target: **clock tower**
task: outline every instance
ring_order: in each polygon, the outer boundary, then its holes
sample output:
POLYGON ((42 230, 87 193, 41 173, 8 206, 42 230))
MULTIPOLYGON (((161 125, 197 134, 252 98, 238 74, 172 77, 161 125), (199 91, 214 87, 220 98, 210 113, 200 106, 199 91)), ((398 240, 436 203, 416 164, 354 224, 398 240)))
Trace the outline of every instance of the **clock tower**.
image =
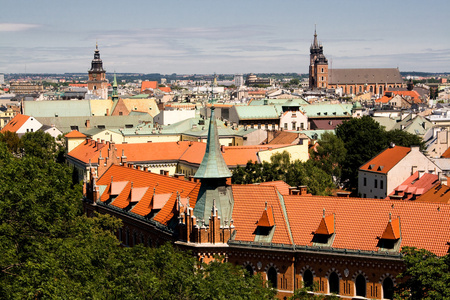
POLYGON ((89 78, 87 82, 88 86, 88 94, 92 94, 97 96, 101 99, 108 99, 108 83, 105 75, 106 71, 103 68, 102 59, 101 61, 100 54, 96 43, 96 48, 94 54, 94 58, 91 63, 91 68, 88 72, 89 78))

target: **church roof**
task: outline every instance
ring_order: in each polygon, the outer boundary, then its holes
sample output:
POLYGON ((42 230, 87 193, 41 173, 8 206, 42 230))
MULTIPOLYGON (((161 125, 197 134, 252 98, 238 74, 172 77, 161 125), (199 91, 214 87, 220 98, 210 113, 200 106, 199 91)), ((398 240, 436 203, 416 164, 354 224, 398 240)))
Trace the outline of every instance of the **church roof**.
POLYGON ((397 68, 364 68, 360 69, 329 69, 329 84, 363 84, 367 83, 390 84, 396 83, 400 84, 404 82, 403 81, 400 72, 397 68))

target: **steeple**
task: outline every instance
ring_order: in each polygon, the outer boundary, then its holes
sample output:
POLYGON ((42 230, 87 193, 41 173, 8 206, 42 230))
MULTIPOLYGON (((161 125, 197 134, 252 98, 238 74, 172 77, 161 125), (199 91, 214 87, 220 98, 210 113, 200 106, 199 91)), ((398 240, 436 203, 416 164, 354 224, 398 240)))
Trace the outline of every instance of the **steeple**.
POLYGON ((212 106, 208 133, 206 149, 205 154, 201 163, 194 177, 195 178, 227 178, 231 177, 231 173, 226 164, 221 152, 221 148, 219 140, 219 136, 217 128, 217 121, 214 112, 215 108, 212 106))
POLYGON ((96 42, 96 48, 94 52, 94 58, 91 63, 91 68, 89 72, 89 73, 93 72, 97 72, 97 73, 101 72, 105 72, 105 70, 103 68, 102 61, 100 57, 100 53, 98 48, 98 44, 96 42))
POLYGON ((198 220, 205 220, 205 225, 209 225, 209 220, 211 208, 215 207, 221 219, 221 223, 232 218, 232 210, 234 201, 229 180, 232 175, 226 164, 221 152, 217 127, 217 122, 214 113, 214 106, 212 106, 210 120, 206 149, 203 159, 194 177, 200 179, 201 184, 196 203, 193 212, 195 216, 198 220))
POLYGON ((316 27, 315 25, 314 38, 313 44, 312 48, 318 48, 319 46, 317 38, 316 27))

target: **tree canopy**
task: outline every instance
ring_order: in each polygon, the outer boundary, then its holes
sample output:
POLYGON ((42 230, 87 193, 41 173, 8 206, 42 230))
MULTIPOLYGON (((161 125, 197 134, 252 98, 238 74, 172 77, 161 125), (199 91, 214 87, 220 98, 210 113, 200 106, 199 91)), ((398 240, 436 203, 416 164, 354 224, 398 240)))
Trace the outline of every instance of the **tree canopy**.
POLYGON ((48 298, 71 299, 209 299, 213 294, 216 299, 236 298, 247 299, 273 299, 275 291, 265 286, 259 276, 245 276, 242 268, 226 263, 201 264, 195 257, 175 249, 170 245, 153 248, 138 246, 130 248, 122 248, 114 233, 122 224, 119 220, 107 215, 98 215, 90 219, 82 213, 81 200, 81 185, 72 183, 72 169, 65 164, 58 162, 58 145, 45 134, 33 133, 21 139, 23 153, 19 157, 14 147, 9 150, 5 142, 0 141, 0 247, 2 254, 0 258, 0 296, 6 299, 39 299, 48 298))
POLYGON ((361 166, 375 156, 388 147, 392 143, 400 146, 409 147, 413 145, 417 145, 423 148, 424 144, 421 138, 417 136, 401 130, 386 131, 383 127, 372 118, 368 116, 364 116, 361 118, 354 118, 344 122, 336 127, 336 136, 343 141, 346 151, 345 158, 342 162, 342 172, 341 179, 349 189, 356 189, 358 182, 358 171, 361 166))
POLYGON ((405 264, 406 270, 399 275, 400 283, 397 287, 396 293, 398 298, 405 299, 450 299, 450 255, 439 257, 432 253, 423 249, 419 249, 408 247, 402 248, 403 259, 405 264))
POLYGON ((271 158, 271 162, 256 163, 248 162, 244 168, 239 166, 233 171, 232 182, 236 184, 247 184, 281 180, 292 186, 298 186, 303 185, 307 186, 309 192, 316 195, 330 195, 334 187, 331 175, 327 173, 322 169, 316 165, 314 161, 310 160, 303 162, 296 160, 291 162, 289 153, 285 151, 284 152, 274 154, 271 158))

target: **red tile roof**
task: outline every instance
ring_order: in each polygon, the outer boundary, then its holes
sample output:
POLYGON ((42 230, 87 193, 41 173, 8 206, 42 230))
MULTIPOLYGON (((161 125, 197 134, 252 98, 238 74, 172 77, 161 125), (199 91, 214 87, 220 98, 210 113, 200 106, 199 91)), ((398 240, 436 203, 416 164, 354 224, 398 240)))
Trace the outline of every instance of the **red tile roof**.
POLYGON ((3 133, 7 131, 13 132, 17 132, 25 123, 30 117, 30 116, 25 115, 21 114, 17 114, 14 118, 9 121, 2 129, 1 132, 3 133))
POLYGON ((438 203, 450 203, 450 186, 449 186, 442 184, 437 184, 415 200, 421 202, 438 203))
POLYGON ((233 185, 232 189, 234 201, 233 213, 232 215, 236 232, 235 240, 253 242, 255 238, 255 229, 267 202, 267 206, 272 208, 273 214, 273 221, 275 225, 275 231, 272 239, 272 243, 285 244, 292 244, 292 240, 290 236, 289 231, 277 191, 275 187, 268 186, 248 185, 233 185))
POLYGON ((288 217, 295 244, 312 246, 312 232, 316 230, 325 209, 327 213, 335 213, 335 236, 332 248, 377 251, 377 237, 381 237, 386 229, 386 225, 389 220, 389 214, 392 213, 392 220, 400 217, 401 243, 400 247, 409 246, 426 249, 438 255, 445 255, 450 248, 447 244, 450 240, 450 227, 448 223, 450 215, 450 205, 440 203, 436 204, 413 201, 396 201, 375 199, 329 197, 322 197, 318 196, 308 197, 290 195, 284 197, 288 217))
POLYGON ((441 158, 450 158, 450 146, 441 156, 441 158))
POLYGON ((87 136, 83 134, 76 130, 72 130, 72 131, 66 134, 65 137, 72 138, 84 138, 87 136))
POLYGON ((390 195, 401 195, 403 200, 410 200, 415 198, 421 195, 426 192, 434 186, 439 183, 439 176, 434 174, 426 173, 419 178, 419 172, 417 171, 412 175, 404 182, 397 187, 392 192, 387 198, 388 200, 390 195))
POLYGON ((266 207, 262 213, 261 217, 258 221, 256 225, 258 226, 267 227, 272 227, 275 225, 274 220, 272 208, 272 206, 268 206, 270 207, 266 207))
POLYGON ((145 91, 147 89, 154 89, 158 88, 158 82, 156 81, 142 81, 141 86, 141 92, 145 91))
POLYGON ((158 87, 158 89, 164 92, 169 93, 172 91, 170 87, 158 87))
MULTIPOLYGON (((98 187, 102 185, 107 186, 104 193, 101 196, 101 201, 107 201, 111 192, 119 194, 110 204, 119 208, 126 208, 133 199, 133 194, 132 189, 137 189, 139 201, 134 205, 130 211, 142 216, 147 216, 155 204, 155 209, 161 209, 154 218, 154 220, 166 225, 174 215, 177 193, 178 191, 181 197, 185 198, 189 196, 196 200, 200 183, 193 182, 148 172, 125 167, 112 165, 97 182, 98 187), (156 203, 152 202, 155 193, 157 196, 156 203), (111 190, 111 181, 114 183, 111 190), (147 188, 145 192, 142 188, 147 188), (171 195, 169 198, 167 194, 171 195)), ((196 204, 194 200, 190 202, 191 207, 196 204)))
POLYGON ((385 150, 365 164, 359 169, 362 170, 385 174, 386 174, 399 162, 412 150, 408 147, 395 146, 385 150))
POLYGON ((330 235, 334 233, 335 221, 335 215, 333 214, 331 214, 327 216, 323 216, 318 227, 314 233, 315 234, 319 234, 330 235))
POLYGON ((386 91, 387 93, 391 93, 395 95, 400 95, 405 98, 411 97, 412 102, 416 103, 420 103, 421 102, 420 98, 420 94, 416 91, 412 90, 414 91, 386 91))
POLYGON ((279 180, 281 181, 272 181, 260 183, 255 184, 257 185, 268 186, 273 186, 277 188, 281 195, 289 195, 289 191, 290 185, 289 186, 286 182, 279 180))

